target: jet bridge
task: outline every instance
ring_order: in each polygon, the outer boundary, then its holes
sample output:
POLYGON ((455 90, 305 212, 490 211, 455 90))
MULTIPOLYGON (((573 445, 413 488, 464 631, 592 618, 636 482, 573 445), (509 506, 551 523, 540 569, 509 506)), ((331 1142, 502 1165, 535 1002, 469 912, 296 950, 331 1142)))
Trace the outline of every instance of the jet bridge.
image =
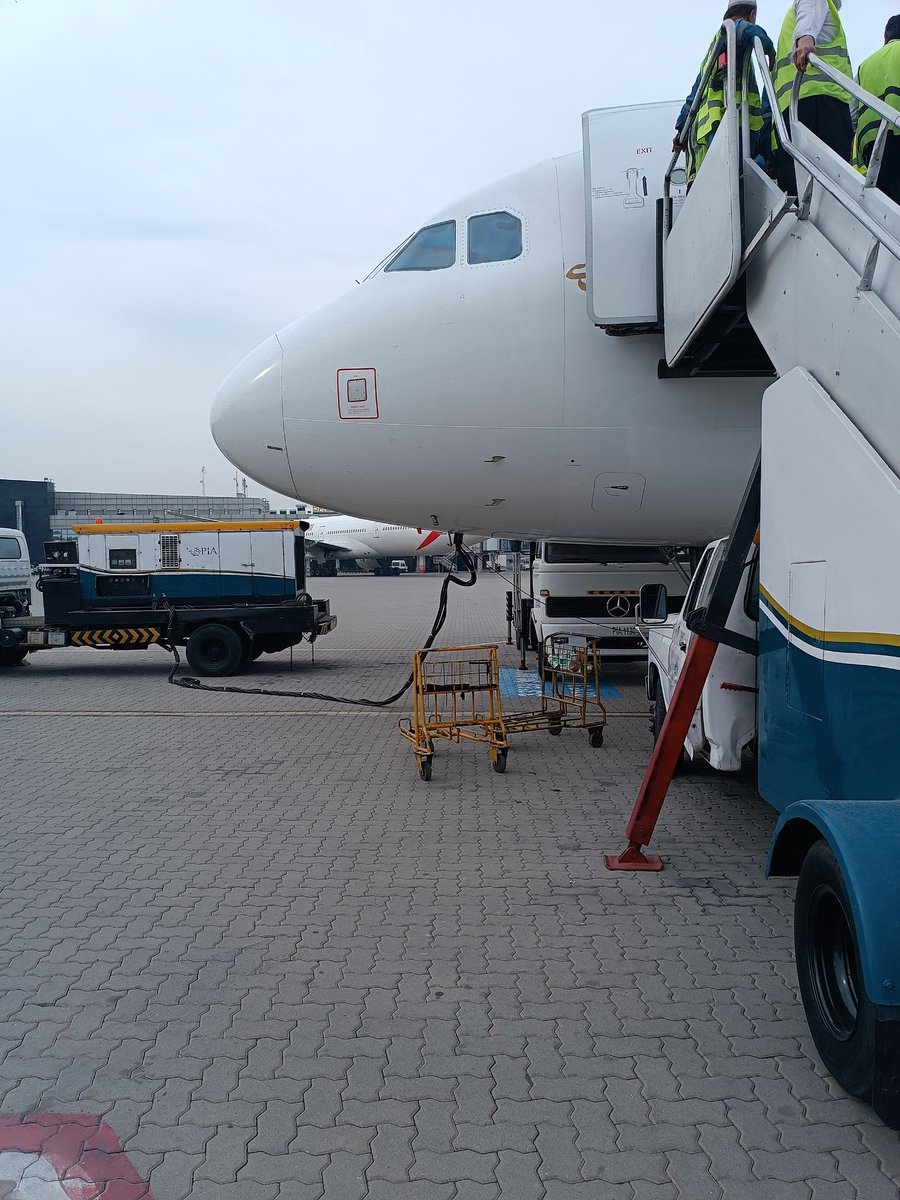
POLYGON ((900 871, 900 774, 895 747, 900 714, 900 208, 877 188, 885 140, 900 130, 899 114, 812 54, 810 63, 883 118, 866 176, 856 172, 800 122, 798 74, 792 91, 790 133, 778 109, 773 82, 759 41, 747 57, 740 94, 746 98, 750 70, 771 102, 778 140, 795 163, 798 197, 787 197, 751 157, 748 107, 738 103, 734 25, 726 21, 728 70, 725 115, 675 220, 671 202, 677 154, 665 175, 660 261, 666 371, 691 376, 747 365, 753 340, 778 378, 763 395, 761 460, 732 529, 728 559, 713 582, 707 607, 687 616, 693 638, 626 832, 629 847, 606 863, 613 869, 659 869, 659 860, 644 855, 718 642, 735 643, 726 625, 743 565, 759 539, 758 766, 760 792, 781 814, 769 858, 772 874, 799 874, 795 934, 801 991, 814 1042, 827 1066, 849 1092, 868 1099, 891 1128, 900 1128, 900 871))

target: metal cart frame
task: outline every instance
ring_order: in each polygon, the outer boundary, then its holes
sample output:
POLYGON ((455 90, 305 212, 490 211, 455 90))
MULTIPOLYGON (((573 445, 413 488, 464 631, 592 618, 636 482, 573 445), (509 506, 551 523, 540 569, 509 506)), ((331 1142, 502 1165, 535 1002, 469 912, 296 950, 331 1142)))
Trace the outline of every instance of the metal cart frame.
POLYGON ((586 635, 573 634, 551 634, 544 638, 540 658, 540 669, 542 688, 540 709, 530 712, 508 713, 504 719, 508 735, 547 729, 552 736, 559 735, 564 727, 587 728, 591 747, 601 748, 608 717, 600 693, 600 662, 596 640, 586 635), (588 697, 591 686, 594 690, 594 699, 588 697))
POLYGON ((415 651, 413 666, 414 714, 398 722, 401 735, 412 743, 420 776, 425 782, 431 779, 435 740, 484 742, 489 745, 493 769, 499 773, 505 772, 509 745, 500 696, 500 672, 496 645, 473 645, 415 651))

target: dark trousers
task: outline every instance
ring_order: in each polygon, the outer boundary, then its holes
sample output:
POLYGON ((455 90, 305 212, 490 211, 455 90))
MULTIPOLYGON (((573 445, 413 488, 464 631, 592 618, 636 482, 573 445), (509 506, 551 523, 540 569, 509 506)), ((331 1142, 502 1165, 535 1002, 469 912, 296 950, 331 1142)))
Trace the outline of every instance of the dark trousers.
MULTIPOLYGON (((851 158, 853 137, 853 129, 849 105, 836 97, 827 95, 815 95, 799 99, 798 114, 801 122, 840 156, 849 162, 851 158)), ((798 195, 793 158, 779 145, 776 155, 777 184, 789 195, 798 195)), ((784 119, 790 131, 790 112, 785 110, 784 119)))
POLYGON ((900 206, 900 135, 888 134, 876 186, 900 206))

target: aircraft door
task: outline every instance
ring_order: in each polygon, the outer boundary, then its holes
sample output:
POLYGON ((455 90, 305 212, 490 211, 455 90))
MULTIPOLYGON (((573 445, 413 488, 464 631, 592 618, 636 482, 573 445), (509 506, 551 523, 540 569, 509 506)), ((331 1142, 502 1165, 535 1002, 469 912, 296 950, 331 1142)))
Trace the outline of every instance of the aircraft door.
POLYGON ((253 595, 253 563, 250 531, 221 531, 219 537, 221 580, 222 596, 247 597, 253 595))

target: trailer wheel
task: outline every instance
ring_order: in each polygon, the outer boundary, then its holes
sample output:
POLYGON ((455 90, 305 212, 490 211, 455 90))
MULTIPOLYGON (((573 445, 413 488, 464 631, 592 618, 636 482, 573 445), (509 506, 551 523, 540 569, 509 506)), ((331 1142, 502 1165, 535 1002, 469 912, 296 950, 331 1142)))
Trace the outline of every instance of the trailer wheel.
POLYGON ((417 765, 420 777, 424 782, 429 782, 432 777, 432 755, 425 756, 417 756, 417 765))
POLYGON ((242 635, 232 627, 219 623, 210 623, 198 627, 190 635, 187 643, 186 656, 191 667, 201 675, 210 676, 230 676, 239 670, 244 660, 246 642, 242 635))
MULTIPOLYGON (((662 691, 661 685, 657 683, 654 702, 651 712, 651 728, 654 746, 658 742, 667 710, 662 691)), ((673 774, 678 775, 686 769, 690 761, 686 751, 682 747, 674 769, 673 774)))
POLYGON ((26 659, 28 652, 26 648, 20 646, 16 646, 11 648, 0 648, 0 669, 13 667, 19 665, 26 659))
POLYGON ((810 848, 801 866, 795 901, 795 949, 800 988, 807 1020, 817 1049, 826 1067, 845 1091, 854 1096, 870 1096, 873 1088, 875 1059, 875 1008, 865 991, 856 930, 847 888, 831 849, 823 839, 810 848))
POLYGON ((492 765, 495 772, 500 774, 505 773, 507 764, 508 752, 508 748, 497 748, 492 757, 492 765))

